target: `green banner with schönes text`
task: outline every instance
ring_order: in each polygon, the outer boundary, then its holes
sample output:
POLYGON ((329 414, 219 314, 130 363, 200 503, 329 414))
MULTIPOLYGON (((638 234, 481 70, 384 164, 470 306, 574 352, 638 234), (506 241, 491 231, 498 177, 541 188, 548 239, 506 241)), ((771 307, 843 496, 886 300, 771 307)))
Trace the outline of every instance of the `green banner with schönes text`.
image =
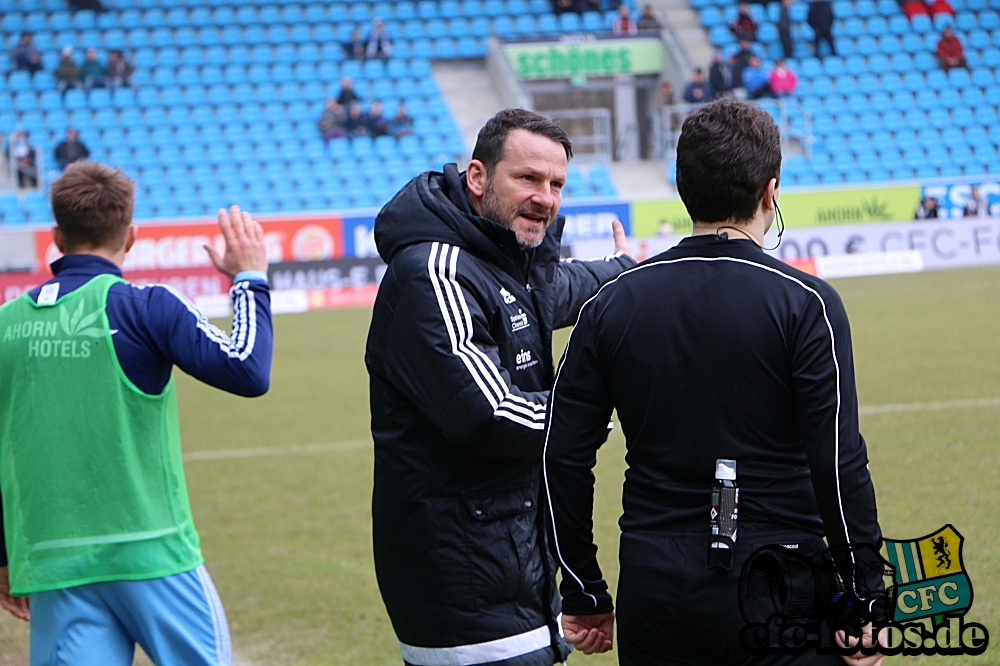
POLYGON ((662 68, 663 52, 662 41, 654 38, 626 38, 575 42, 542 42, 505 44, 503 49, 515 72, 521 79, 559 79, 578 77, 600 77, 624 74, 658 74, 662 68))

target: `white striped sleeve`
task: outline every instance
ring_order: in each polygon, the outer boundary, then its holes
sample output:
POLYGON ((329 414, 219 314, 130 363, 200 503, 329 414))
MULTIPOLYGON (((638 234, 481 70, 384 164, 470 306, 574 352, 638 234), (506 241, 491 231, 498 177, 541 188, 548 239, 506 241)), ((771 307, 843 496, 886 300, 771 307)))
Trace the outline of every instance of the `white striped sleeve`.
POLYGON ((448 244, 433 242, 431 246, 427 264, 427 270, 451 347, 451 353, 460 360, 492 408, 494 417, 506 419, 530 429, 540 431, 544 429, 546 405, 526 398, 513 392, 494 361, 473 343, 473 319, 462 288, 456 278, 460 248, 448 244))
POLYGON ((233 285, 230 291, 234 315, 231 335, 210 323, 206 316, 188 299, 181 293, 168 285, 154 285, 163 288, 179 300, 195 319, 198 330, 230 358, 245 361, 253 352, 256 340, 258 327, 256 301, 247 281, 243 281, 233 285))

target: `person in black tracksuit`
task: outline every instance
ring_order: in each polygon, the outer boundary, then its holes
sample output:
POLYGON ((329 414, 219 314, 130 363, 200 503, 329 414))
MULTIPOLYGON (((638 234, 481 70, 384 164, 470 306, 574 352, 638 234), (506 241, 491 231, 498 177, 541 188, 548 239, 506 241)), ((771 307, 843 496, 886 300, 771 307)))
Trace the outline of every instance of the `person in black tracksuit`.
MULTIPOLYGON (((375 564, 379 587, 406 663, 417 665, 500 663, 521 666, 547 666, 563 660, 569 652, 556 621, 560 611, 553 561, 543 540, 540 515, 540 466, 546 405, 554 374, 551 347, 551 330, 572 324, 582 305, 605 282, 636 262, 620 254, 593 262, 559 261, 563 219, 555 216, 559 196, 533 195, 531 201, 546 199, 552 221, 546 231, 536 224, 538 247, 524 248, 516 231, 480 215, 484 205, 467 176, 450 163, 442 173, 427 172, 415 178, 379 213, 375 227, 376 246, 388 266, 377 296, 366 351, 375 453, 375 474, 372 511, 375 564)), ((551 135, 554 125, 528 112, 501 112, 508 121, 544 123, 551 135)), ((552 179, 557 186, 564 182, 566 157, 555 143, 563 174, 552 179)), ((468 173, 483 174, 479 145, 468 173)), ((507 154, 495 167, 498 180, 513 158, 507 154)), ((497 122, 491 121, 484 130, 497 140, 497 122)), ((499 139, 500 155, 516 135, 499 139)), ((547 188, 540 179, 528 185, 531 189, 547 188)))
POLYGON ((760 247, 775 214, 774 194, 781 159, 777 128, 766 113, 745 103, 719 99, 686 119, 678 146, 678 189, 695 223, 695 235, 617 277, 584 306, 572 333, 553 388, 543 465, 554 533, 553 544, 562 568, 563 612, 568 616, 592 616, 593 624, 610 631, 612 600, 597 561, 592 519, 595 453, 606 438, 608 420, 616 409, 627 445, 617 612, 620 663, 626 666, 661 664, 841 663, 839 656, 808 653, 768 660, 750 657, 740 644, 739 576, 745 559, 759 546, 778 543, 815 558, 829 545, 879 544, 880 532, 865 443, 858 430, 858 410, 849 322, 840 298, 829 284, 770 257, 760 247), (735 562, 727 573, 708 569, 710 491, 718 459, 735 459, 740 496, 735 562))

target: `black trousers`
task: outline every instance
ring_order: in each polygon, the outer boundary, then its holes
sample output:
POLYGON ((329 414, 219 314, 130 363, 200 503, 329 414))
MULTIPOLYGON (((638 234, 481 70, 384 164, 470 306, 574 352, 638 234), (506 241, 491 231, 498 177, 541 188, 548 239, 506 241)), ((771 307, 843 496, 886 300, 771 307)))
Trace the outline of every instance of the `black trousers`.
POLYGON ((828 32, 821 34, 817 32, 814 37, 814 55, 818 58, 822 58, 820 51, 820 45, 824 40, 829 46, 830 51, 833 56, 837 55, 832 33, 828 32))
POLYGON ((794 45, 791 32, 782 30, 779 29, 779 37, 782 45, 783 55, 785 59, 788 59, 794 57, 794 45))
POLYGON ((749 555, 760 546, 777 543, 797 545, 797 552, 816 558, 826 546, 820 537, 786 532, 747 532, 741 528, 732 570, 723 574, 707 569, 708 534, 662 534, 643 532, 624 533, 621 538, 620 559, 621 566, 617 597, 618 650, 620 666, 725 666, 765 666, 842 666, 843 661, 837 654, 819 655, 814 650, 798 655, 750 655, 742 646, 739 635, 746 624, 740 611, 738 593, 741 570, 749 555))

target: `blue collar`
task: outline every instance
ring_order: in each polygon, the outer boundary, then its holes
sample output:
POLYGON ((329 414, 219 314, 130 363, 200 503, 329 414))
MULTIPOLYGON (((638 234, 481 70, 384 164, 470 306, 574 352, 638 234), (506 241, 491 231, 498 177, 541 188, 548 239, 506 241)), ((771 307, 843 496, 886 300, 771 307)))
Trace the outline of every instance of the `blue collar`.
POLYGON ((121 277, 122 273, 120 268, 109 260, 95 255, 83 254, 66 255, 52 263, 50 267, 54 275, 63 277, 82 276, 88 277, 103 274, 111 274, 121 277))

